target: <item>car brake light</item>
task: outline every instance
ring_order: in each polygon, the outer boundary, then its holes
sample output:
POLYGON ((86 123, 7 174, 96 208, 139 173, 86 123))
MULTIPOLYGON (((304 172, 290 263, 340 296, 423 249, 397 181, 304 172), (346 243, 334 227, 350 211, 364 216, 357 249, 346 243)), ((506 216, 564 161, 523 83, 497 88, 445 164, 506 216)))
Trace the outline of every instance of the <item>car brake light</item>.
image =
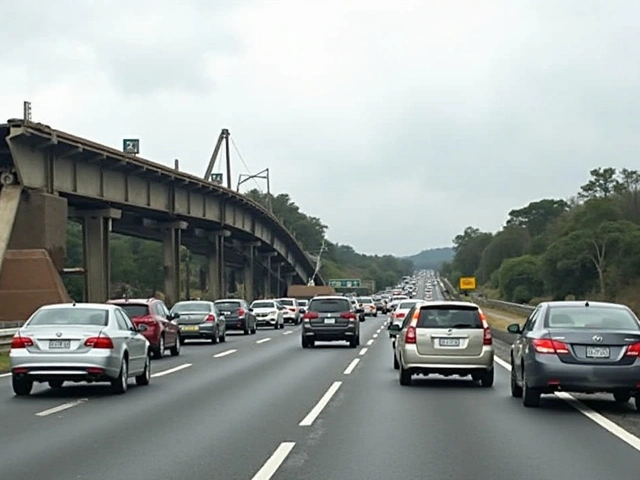
POLYGON ((30 338, 26 337, 22 337, 18 334, 12 338, 11 347, 13 349, 18 349, 30 347, 34 345, 33 340, 30 338))
POLYGON ((479 309, 478 311, 481 321, 483 329, 483 345, 492 345, 492 333, 489 325, 486 320, 486 318, 483 312, 479 309))
POLYGON ((395 317, 401 319, 399 318, 403 318, 405 317, 405 313, 401 312, 395 314, 395 317))
POLYGON ((541 338, 539 339, 534 339, 532 342, 534 348, 537 353, 549 354, 550 353, 565 354, 569 353, 568 347, 565 343, 560 341, 547 338, 541 338))
POLYGON ((238 316, 241 317, 245 315, 245 310, 242 308, 241 307, 238 311, 238 316))
POLYGON ((341 313, 340 317, 346 319, 348 319, 354 321, 356 320, 356 315, 352 312, 343 312, 345 313, 341 313))
POLYGON ((636 357, 640 356, 640 343, 636 343, 629 345, 627 348, 626 354, 624 355, 629 356, 636 357))
POLYGON ((205 321, 207 323, 211 323, 215 322, 215 316, 212 314, 210 314, 206 316, 205 321))
POLYGON ((310 321, 308 320, 320 318, 319 317, 318 313, 314 312, 306 312, 303 317, 303 320, 310 321))
POLYGON ((110 337, 104 336, 99 336, 97 337, 91 337, 86 340, 84 344, 85 346, 93 348, 108 349, 113 349, 114 345, 110 337))
POLYGON ((405 343, 408 344, 416 344, 416 330, 415 326, 412 325, 408 327, 408 328, 405 335, 405 343))

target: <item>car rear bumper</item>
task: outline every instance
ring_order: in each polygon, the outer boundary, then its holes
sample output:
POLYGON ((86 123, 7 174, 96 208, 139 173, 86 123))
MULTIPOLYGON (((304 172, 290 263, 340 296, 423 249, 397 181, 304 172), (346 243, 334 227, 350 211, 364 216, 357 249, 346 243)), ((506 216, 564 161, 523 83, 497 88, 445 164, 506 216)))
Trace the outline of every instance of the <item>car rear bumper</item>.
POLYGON ((640 390, 640 363, 637 359, 632 365, 622 366, 584 365, 562 363, 556 356, 548 355, 536 355, 535 359, 526 366, 527 383, 529 387, 547 389, 551 391, 559 390, 573 392, 601 392, 621 390, 640 390))
POLYGON ((343 327, 315 327, 304 326, 302 332, 303 337, 311 338, 317 341, 347 341, 357 335, 356 326, 350 325, 343 327))
POLYGON ((201 324, 197 326, 199 330, 184 330, 183 327, 193 327, 190 325, 180 325, 180 337, 184 339, 199 339, 204 338, 209 339, 214 336, 214 332, 215 326, 212 324, 201 324))
POLYGON ((441 355, 428 356, 418 354, 417 350, 414 345, 406 345, 401 353, 401 357, 403 368, 410 370, 415 373, 430 374, 462 374, 460 372, 470 372, 480 370, 491 370, 494 366, 494 350, 492 346, 484 346, 480 354, 476 356, 450 355, 445 356, 441 355))
POLYGON ((256 322, 258 326, 263 326, 267 325, 272 326, 276 324, 278 320, 277 321, 277 317, 256 317, 256 322))
POLYGON ((226 331, 243 331, 247 328, 248 322, 246 318, 230 318, 226 317, 226 331))
POLYGON ((94 351, 90 354, 58 354, 54 355, 46 354, 32 354, 15 350, 10 353, 11 372, 18 377, 27 377, 35 381, 61 380, 66 381, 103 381, 117 377, 121 367, 119 359, 106 352, 102 355, 94 351))

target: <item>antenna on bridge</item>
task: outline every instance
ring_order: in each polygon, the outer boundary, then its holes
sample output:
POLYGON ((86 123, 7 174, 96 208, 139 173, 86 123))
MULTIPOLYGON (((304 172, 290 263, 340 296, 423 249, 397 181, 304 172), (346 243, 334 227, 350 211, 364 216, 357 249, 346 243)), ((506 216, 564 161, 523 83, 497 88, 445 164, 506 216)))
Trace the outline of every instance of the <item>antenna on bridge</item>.
POLYGON ((316 264, 315 269, 313 274, 308 282, 308 286, 315 286, 315 282, 314 280, 316 276, 319 272, 321 265, 321 257, 323 252, 326 251, 326 238, 323 238, 322 244, 319 252, 317 257, 316 258, 316 264))
POLYGON ((222 183, 221 175, 214 174, 212 173, 216 163, 223 141, 225 145, 226 169, 227 180, 226 178, 227 189, 231 189, 231 173, 230 154, 229 141, 230 133, 228 129, 222 129, 215 146, 204 176, 204 180, 216 183, 222 183))

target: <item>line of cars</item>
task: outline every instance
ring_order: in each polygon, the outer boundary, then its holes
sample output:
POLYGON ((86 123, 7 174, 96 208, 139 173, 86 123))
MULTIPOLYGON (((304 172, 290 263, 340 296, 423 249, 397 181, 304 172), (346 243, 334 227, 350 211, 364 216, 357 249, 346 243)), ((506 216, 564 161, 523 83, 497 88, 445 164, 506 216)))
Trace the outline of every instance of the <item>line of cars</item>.
MULTIPOLYGON (((636 410, 640 409, 640 320, 627 306, 613 303, 581 301, 554 301, 540 303, 522 325, 516 323, 508 326, 508 331, 516 337, 510 348, 510 389, 512 397, 521 398, 524 407, 539 407, 541 396, 558 392, 585 393, 610 393, 617 403, 626 403, 633 397, 636 410)), ((492 387, 494 380, 494 351, 492 333, 481 307, 471 302, 415 300, 395 312, 404 314, 389 323, 389 333, 393 340, 393 366, 398 372, 400 385, 410 386, 414 375, 470 376, 484 387, 492 387)))
POLYGON ((255 300, 250 306, 246 300, 232 298, 213 301, 193 300, 177 302, 170 311, 161 299, 120 299, 101 304, 79 303, 47 305, 37 310, 14 335, 11 345, 10 360, 14 393, 19 396, 29 395, 35 383, 47 383, 53 389, 61 388, 65 382, 110 383, 114 393, 125 393, 130 378, 135 378, 137 385, 147 385, 150 380, 150 357, 162 358, 167 350, 174 356, 180 355, 182 345, 189 340, 207 340, 214 344, 226 341, 227 331, 242 331, 245 335, 254 334, 259 326, 283 328, 285 321, 298 325, 305 310, 296 299, 255 300))

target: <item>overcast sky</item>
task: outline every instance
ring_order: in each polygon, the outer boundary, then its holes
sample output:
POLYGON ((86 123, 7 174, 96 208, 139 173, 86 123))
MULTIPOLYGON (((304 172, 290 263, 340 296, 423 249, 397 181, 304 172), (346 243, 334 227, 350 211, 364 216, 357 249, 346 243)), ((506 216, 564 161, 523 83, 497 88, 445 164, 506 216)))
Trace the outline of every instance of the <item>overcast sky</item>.
MULTIPOLYGON (((640 167, 640 1, 468 0, 396 0, 237 0, 231 1, 157 0, 93 1, 2 0, 0 67, 0 119, 21 116, 23 99, 32 101, 34 120, 120 149, 122 137, 141 138, 142 157, 169 165, 179 157, 182 169, 202 176, 221 127, 228 128, 252 174, 269 167, 273 192, 289 194, 305 213, 320 217, 329 227, 328 238, 367 253, 413 254, 427 247, 447 246, 467 224, 494 231, 502 226, 508 211, 540 198, 572 196, 587 179, 589 169, 603 165, 640 167)), ((233 184, 245 168, 233 151, 233 184)))

